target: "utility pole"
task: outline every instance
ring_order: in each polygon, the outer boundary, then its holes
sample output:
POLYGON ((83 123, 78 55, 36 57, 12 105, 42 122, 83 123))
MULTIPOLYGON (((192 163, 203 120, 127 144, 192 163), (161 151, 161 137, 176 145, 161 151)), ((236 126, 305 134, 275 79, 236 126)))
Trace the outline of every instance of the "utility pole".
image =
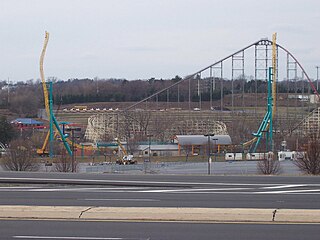
POLYGON ((9 101, 10 89, 10 85, 9 76, 7 82, 7 88, 8 86, 7 91, 8 91, 7 94, 8 95, 7 98, 7 103, 9 107, 9 103, 10 99, 9 101))
POLYGON ((319 66, 316 66, 316 68, 317 72, 316 70, 317 75, 316 82, 317 92, 319 92, 319 79, 318 72, 319 66))
POLYGON ((151 134, 149 134, 147 135, 148 139, 148 146, 149 144, 148 148, 149 152, 148 150, 148 162, 151 163, 151 137, 153 137, 153 135, 151 134))
POLYGON ((71 132, 72 136, 71 135, 72 139, 72 149, 71 170, 72 172, 76 172, 76 151, 77 149, 75 145, 75 132, 77 132, 81 131, 81 128, 77 127, 71 127, 64 130, 68 131, 66 132, 71 132))
POLYGON ((217 152, 218 154, 217 143, 218 139, 217 138, 213 138, 215 139, 211 139, 213 140, 215 145, 214 146, 214 151, 215 149, 214 154, 214 162, 218 161, 217 160, 217 152))
POLYGON ((215 135, 211 133, 211 134, 209 133, 204 135, 204 136, 208 138, 208 175, 212 174, 211 173, 211 163, 210 148, 210 137, 215 135))

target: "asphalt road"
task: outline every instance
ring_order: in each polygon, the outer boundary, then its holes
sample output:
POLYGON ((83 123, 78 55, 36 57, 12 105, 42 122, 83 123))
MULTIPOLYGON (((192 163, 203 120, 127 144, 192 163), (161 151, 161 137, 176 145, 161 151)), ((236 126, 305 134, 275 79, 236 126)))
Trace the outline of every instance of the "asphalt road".
POLYGON ((199 207, 222 208, 270 208, 275 209, 279 208, 300 209, 320 209, 319 195, 320 191, 320 177, 250 176, 184 176, 162 175, 144 175, 84 174, 69 174, 19 173, 5 172, 0 174, 0 205, 7 205, 82 206, 141 207, 199 207))
POLYGON ((159 223, 137 222, 92 222, 70 221, 18 221, 11 220, 7 221, 0 221, 1 235, 1 239, 76 239, 101 240, 105 239, 114 240, 164 240, 173 239, 177 240, 181 239, 185 240, 206 239, 215 240, 213 239, 234 240, 268 240, 272 239, 291 240, 299 240, 303 239, 314 240, 319 240, 319 225, 305 225, 259 224, 226 224, 186 223, 159 223))

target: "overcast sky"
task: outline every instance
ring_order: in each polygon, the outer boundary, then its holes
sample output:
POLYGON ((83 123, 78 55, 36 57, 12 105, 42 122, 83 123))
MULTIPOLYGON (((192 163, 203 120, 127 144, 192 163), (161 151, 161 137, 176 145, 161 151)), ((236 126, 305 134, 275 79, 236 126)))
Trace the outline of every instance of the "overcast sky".
POLYGON ((314 0, 196 0, 4 0, 0 0, 1 13, 0 18, 0 80, 18 81, 39 78, 39 59, 43 44, 45 31, 51 33, 45 60, 45 76, 66 80, 72 78, 124 78, 128 79, 171 78, 176 75, 183 76, 193 73, 250 44, 264 37, 271 39, 273 31, 278 33, 278 43, 290 50, 299 60, 312 78, 316 78, 316 65, 320 65, 319 35, 320 19, 320 0, 314 0))

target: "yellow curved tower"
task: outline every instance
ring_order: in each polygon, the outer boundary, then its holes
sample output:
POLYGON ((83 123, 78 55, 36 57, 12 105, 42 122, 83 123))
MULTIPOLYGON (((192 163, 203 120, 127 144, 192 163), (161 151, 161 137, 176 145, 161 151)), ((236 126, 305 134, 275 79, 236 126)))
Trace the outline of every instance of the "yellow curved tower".
POLYGON ((47 116, 49 119, 50 114, 49 105, 49 101, 48 92, 45 79, 43 65, 45 55, 48 42, 49 38, 49 33, 47 32, 45 32, 45 36, 44 45, 41 53, 40 60, 40 75, 43 87, 44 95, 45 108, 46 110, 47 116))

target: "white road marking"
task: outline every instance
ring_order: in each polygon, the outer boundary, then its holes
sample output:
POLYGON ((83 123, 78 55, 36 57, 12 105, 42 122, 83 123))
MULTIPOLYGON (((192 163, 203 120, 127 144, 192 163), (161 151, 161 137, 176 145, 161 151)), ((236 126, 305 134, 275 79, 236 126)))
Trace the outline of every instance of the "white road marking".
POLYGON ((207 192, 172 192, 172 194, 254 194, 254 192, 238 192, 234 191, 236 192, 220 191, 215 191, 211 192, 209 191, 207 192))
POLYGON ((293 193, 307 193, 316 192, 320 192, 320 189, 306 189, 304 190, 295 190, 279 191, 274 191, 258 192, 254 192, 257 194, 285 194, 290 193, 288 194, 293 193))
MULTIPOLYGON (((229 186, 278 186, 279 184, 253 183, 215 183, 209 182, 211 183, 205 182, 169 182, 147 181, 135 181, 113 180, 104 180, 82 179, 62 179, 40 178, 18 178, 0 177, 0 180, 17 180, 22 181, 20 180, 26 181, 30 180, 35 181, 33 180, 40 181, 47 181, 52 183, 61 181, 68 182, 75 182, 80 181, 78 182, 97 183, 119 183, 140 184, 167 184, 186 185, 213 185, 224 186, 222 185, 229 186)), ((320 184, 309 184, 307 185, 320 186, 320 184)))
POLYGON ((33 187, 27 186, 9 186, 7 187, 0 187, 0 191, 2 189, 28 189, 35 188, 39 188, 39 186, 31 186, 33 187))
MULTIPOLYGON (((168 194, 172 193, 179 194, 221 194, 225 193, 236 194, 319 194, 320 190, 311 188, 320 187, 320 184, 284 184, 278 183, 268 184, 262 183, 227 183, 223 182, 217 183, 210 183, 206 182, 202 183, 196 182, 158 182, 142 181, 102 180, 80 179, 61 179, 39 178, 12 178, 0 177, 0 180, 16 180, 25 181, 30 180, 47 181, 50 183, 55 183, 61 180, 67 182, 71 182, 75 183, 78 181, 82 183, 108 183, 112 184, 114 183, 143 184, 173 184, 181 186, 190 185, 196 188, 182 188, 177 187, 174 189, 167 186, 160 187, 163 189, 152 186, 139 186, 93 187, 89 187, 67 188, 69 187, 42 188, 38 186, 26 187, 22 186, 0 187, 0 192, 6 192, 10 191, 17 192, 76 192, 119 193, 159 193, 168 194), (281 190, 281 189, 291 188, 293 190, 281 190), (305 188, 299 190, 293 188, 305 188), (271 191, 278 189, 282 191, 271 191), (201 188, 201 186, 206 187, 208 188, 201 188)), ((104 201, 114 201, 111 199, 107 199, 104 201)))
POLYGON ((61 191, 65 191, 72 192, 70 191, 80 192, 85 191, 90 192, 94 191, 99 192, 101 190, 103 191, 108 190, 106 191, 113 190, 127 190, 142 189, 146 189, 142 187, 128 187, 118 188, 120 187, 114 188, 105 188, 101 187, 99 188, 51 188, 35 189, 31 189, 28 191, 39 192, 50 192, 61 191), (97 191, 98 189, 99 191, 97 191))
POLYGON ((170 189, 152 190, 141 190, 136 192, 149 193, 157 193, 174 192, 189 192, 206 191, 220 191, 237 190, 246 190, 251 188, 214 188, 210 189, 170 189))
POLYGON ((93 201, 134 201, 141 202, 139 201, 144 202, 148 202, 161 201, 157 199, 79 199, 77 200, 93 201))
POLYGON ((0 187, 0 192, 12 191, 19 192, 70 192, 85 192, 83 191, 90 192, 104 192, 108 191, 113 192, 111 191, 117 192, 114 190, 126 190, 145 189, 149 189, 145 187, 127 187, 119 188, 121 187, 113 188, 68 188, 39 188, 41 187, 36 188, 32 188, 24 187, 26 188, 21 187, 17 188, 13 188, 7 187, 9 188, 1 189, 0 187))
POLYGON ((63 237, 57 236, 13 236, 13 238, 22 239, 66 239, 73 240, 71 239, 88 240, 148 240, 151 238, 121 238, 103 237, 75 237, 61 236, 63 237))
POLYGON ((308 185, 302 184, 293 184, 291 185, 286 185, 274 186, 262 187, 265 189, 276 189, 287 188, 300 187, 304 187, 308 185))

